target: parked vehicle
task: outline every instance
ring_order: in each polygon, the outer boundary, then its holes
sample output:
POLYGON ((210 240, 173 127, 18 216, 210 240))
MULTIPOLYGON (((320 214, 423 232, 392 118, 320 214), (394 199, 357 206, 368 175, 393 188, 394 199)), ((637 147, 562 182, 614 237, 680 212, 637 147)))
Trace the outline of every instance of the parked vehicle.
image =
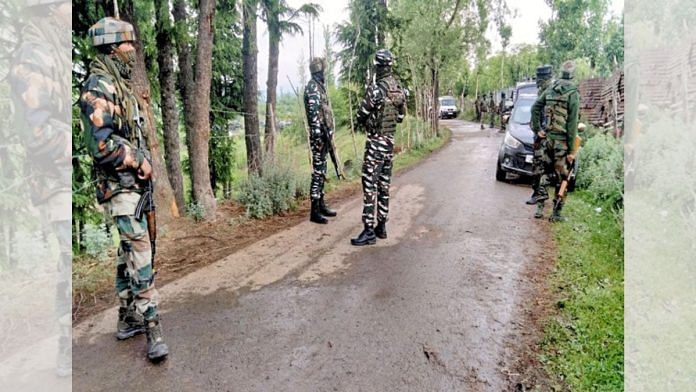
POLYGON ((439 116, 441 119, 450 118, 455 118, 459 115, 459 110, 456 105, 456 99, 451 96, 443 96, 439 98, 439 116))

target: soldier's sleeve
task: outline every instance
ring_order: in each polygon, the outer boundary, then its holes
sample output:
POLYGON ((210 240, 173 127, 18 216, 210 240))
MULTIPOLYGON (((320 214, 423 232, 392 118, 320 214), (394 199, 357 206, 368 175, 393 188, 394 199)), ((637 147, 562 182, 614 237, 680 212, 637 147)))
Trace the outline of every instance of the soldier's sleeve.
POLYGON ((71 158, 71 129, 69 124, 51 119, 51 115, 57 106, 65 104, 70 98, 70 91, 62 91, 58 83, 54 81, 54 67, 58 66, 51 61, 50 56, 45 57, 38 53, 39 49, 28 47, 23 47, 18 50, 15 62, 11 66, 8 77, 14 102, 22 108, 24 122, 28 125, 30 134, 23 136, 33 155, 41 155, 55 162, 71 158), (47 61, 36 61, 40 58, 47 61))
POLYGON ((304 95, 305 107, 310 133, 310 137, 313 139, 320 138, 322 134, 320 113, 321 111, 321 105, 320 94, 317 85, 313 82, 310 81, 306 86, 304 95))
MULTIPOLYGON (((403 97, 405 99, 400 103, 402 104, 397 107, 397 123, 402 123, 405 117, 406 105, 407 104, 406 99, 406 95, 407 94, 403 93, 403 97)), ((402 89, 400 85, 399 87, 402 91, 403 92, 403 89, 402 89)))
POLYGON ((357 113, 357 122, 361 125, 365 125, 371 113, 377 108, 379 101, 381 97, 381 92, 379 88, 376 84, 372 84, 366 89, 365 96, 363 100, 357 113))
POLYGON ((87 147, 96 164, 106 170, 121 170, 129 168, 139 168, 145 156, 127 140, 114 134, 114 117, 115 105, 113 100, 114 88, 110 81, 103 77, 91 76, 86 82, 81 93, 79 103, 86 122, 84 131, 87 147))
POLYGON ((541 129, 541 111, 545 105, 546 99, 546 89, 536 100, 532 107, 531 112, 531 126, 532 130, 536 135, 541 129))
MULTIPOLYGON (((577 129, 579 116, 579 93, 576 91, 570 95, 568 103, 568 118, 566 123, 567 129, 569 148, 572 149, 574 144, 575 139, 578 133, 577 129)), ((570 154, 574 154, 578 151, 570 151, 570 154)))

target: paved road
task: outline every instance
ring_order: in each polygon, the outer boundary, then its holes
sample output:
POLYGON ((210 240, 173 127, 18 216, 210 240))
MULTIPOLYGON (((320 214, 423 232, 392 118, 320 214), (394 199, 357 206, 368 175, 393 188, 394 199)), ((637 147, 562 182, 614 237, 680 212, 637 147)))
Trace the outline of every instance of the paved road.
POLYGON ((530 188, 494 181, 495 159, 502 135, 493 130, 478 130, 478 125, 455 120, 443 122, 453 130, 453 142, 417 167, 394 178, 389 238, 369 248, 350 247, 349 238, 359 233, 360 201, 357 197, 339 206, 339 217, 326 227, 303 223, 260 242, 162 288, 165 335, 172 351, 169 359, 157 367, 146 362, 143 336, 119 344, 112 336, 116 316, 114 308, 75 327, 73 390, 77 391, 119 391, 131 388, 154 391, 509 391, 506 369, 515 358, 515 345, 522 333, 518 326, 522 316, 519 305, 529 296, 524 275, 542 253, 526 239, 545 235, 544 226, 531 218, 533 211, 523 204, 530 188))

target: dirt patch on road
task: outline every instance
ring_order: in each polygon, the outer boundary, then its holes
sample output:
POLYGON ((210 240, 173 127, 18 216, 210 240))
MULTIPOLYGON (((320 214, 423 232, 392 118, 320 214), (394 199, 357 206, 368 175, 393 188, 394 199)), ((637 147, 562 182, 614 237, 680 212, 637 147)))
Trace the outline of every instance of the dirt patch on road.
MULTIPOLYGON (((554 379, 548 375, 540 358, 540 343, 543 336, 546 322, 556 310, 554 296, 549 285, 549 279, 554 270, 557 252, 556 243, 553 235, 549 234, 548 241, 540 246, 541 252, 534 263, 530 263, 524 272, 523 277, 527 284, 522 285, 521 297, 530 300, 521 304, 519 310, 521 317, 515 322, 513 335, 509 340, 511 351, 507 357, 512 358, 511 367, 502 371, 507 375, 509 383, 509 391, 551 391, 568 390, 562 385, 558 385, 554 379)), ((550 233, 549 221, 537 221, 542 231, 550 233)))

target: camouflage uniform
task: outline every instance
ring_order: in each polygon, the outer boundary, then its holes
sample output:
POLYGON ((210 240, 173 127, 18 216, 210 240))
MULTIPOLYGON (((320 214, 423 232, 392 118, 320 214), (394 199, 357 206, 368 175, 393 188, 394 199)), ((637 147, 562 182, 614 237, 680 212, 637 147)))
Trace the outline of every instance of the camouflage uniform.
POLYGON ((65 28, 52 15, 45 17, 34 17, 33 13, 44 13, 32 7, 40 6, 49 8, 66 1, 34 1, 26 2, 31 18, 20 34, 22 39, 11 61, 8 78, 15 110, 16 126, 20 129, 26 153, 27 170, 31 174, 28 179, 31 203, 40 210, 42 226, 47 227, 56 235, 59 247, 59 254, 57 262, 55 315, 60 331, 57 360, 57 373, 62 376, 70 376, 72 367, 71 310, 72 289, 71 260, 71 175, 72 171, 71 158, 70 89, 72 63, 69 55, 64 48, 70 44, 59 39, 65 35, 55 32, 53 28, 65 28))
POLYGON ((489 99, 488 105, 489 117, 489 123, 490 121, 489 127, 492 128, 494 127, 494 120, 497 109, 493 98, 493 94, 491 92, 489 99))
POLYGON ((552 220, 559 220, 563 202, 558 193, 561 181, 568 176, 568 165, 567 158, 569 154, 575 155, 576 151, 569 151, 578 133, 579 103, 579 94, 577 89, 571 81, 574 69, 574 65, 571 61, 564 63, 561 79, 556 81, 539 95, 532 108, 532 129, 537 137, 541 129, 541 116, 543 110, 546 116, 545 137, 541 137, 540 146, 542 153, 542 164, 548 167, 553 167, 553 171, 545 171, 541 179, 540 191, 545 192, 546 185, 553 185, 556 190, 552 220))
POLYGON ((397 123, 401 123, 405 115, 405 95, 398 81, 391 71, 392 60, 390 51, 382 49, 377 52, 375 62, 377 66, 376 81, 368 87, 360 108, 357 114, 357 123, 365 129, 367 134, 362 171, 363 203, 362 219, 366 231, 372 231, 375 226, 375 211, 378 225, 377 235, 381 238, 386 238, 386 232, 385 225, 388 218, 389 204, 389 190, 391 178, 394 143, 394 135, 397 123))
MULTIPOLYGON (((136 216, 136 208, 147 185, 138 178, 138 171, 149 154, 142 138, 139 104, 130 87, 130 68, 116 52, 99 54, 91 63, 89 75, 82 88, 79 101, 84 129, 84 141, 93 158, 97 184, 97 200, 113 218, 119 231, 120 241, 117 258, 115 288, 120 301, 119 320, 117 338, 125 339, 144 331, 143 319, 147 325, 158 328, 159 320, 157 309, 158 293, 154 285, 154 273, 151 262, 152 252, 146 218, 136 216)), ((115 43, 133 41, 135 37, 131 25, 108 17, 97 22, 88 32, 96 47, 115 43)))
POLYGON ((310 216, 310 220, 316 223, 327 223, 325 216, 336 216, 335 211, 329 209, 324 202, 324 191, 323 191, 327 168, 327 162, 326 158, 333 133, 333 116, 324 81, 324 71, 327 67, 324 58, 313 58, 310 63, 310 70, 312 78, 305 87, 304 94, 304 103, 309 126, 312 155, 312 173, 310 187, 310 196, 312 203, 312 210, 310 216))
MULTIPOLYGON (((541 184, 542 174, 553 169, 543 164, 543 158, 542 139, 535 136, 533 155, 533 163, 532 167, 533 183, 532 181, 533 194, 526 203, 532 205, 548 199, 548 195, 546 191, 545 186, 541 184)), ((550 65, 537 66, 537 82, 538 94, 541 95, 552 82, 552 69, 550 65)), ((547 124, 543 107, 540 114, 540 128, 544 130, 547 124)))

